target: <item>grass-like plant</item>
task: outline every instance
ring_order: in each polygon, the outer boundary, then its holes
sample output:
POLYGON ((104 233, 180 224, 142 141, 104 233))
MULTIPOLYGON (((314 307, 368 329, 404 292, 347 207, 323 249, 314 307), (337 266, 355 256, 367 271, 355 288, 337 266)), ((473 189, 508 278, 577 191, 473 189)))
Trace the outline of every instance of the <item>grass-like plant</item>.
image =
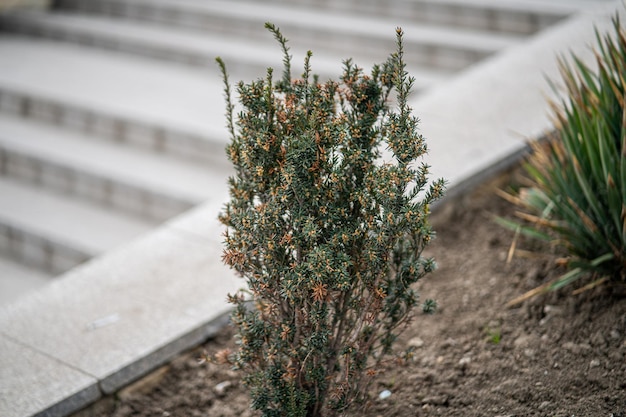
POLYGON ((596 277, 589 283, 576 291, 581 291, 611 280, 625 281, 626 275, 626 114, 625 110, 626 74, 626 36, 618 18, 614 18, 614 33, 603 35, 596 32, 598 46, 595 51, 597 66, 595 71, 574 56, 569 65, 563 58, 559 61, 566 92, 560 102, 552 102, 555 132, 552 138, 544 143, 537 142, 532 145, 533 151, 525 167, 533 184, 513 200, 525 210, 518 215, 530 223, 530 227, 513 226, 523 233, 549 241, 565 249, 569 255, 569 271, 555 280, 547 283, 514 300, 509 304, 516 304, 536 294, 561 288, 589 275, 596 277))
MULTIPOLYGON (((311 73, 311 52, 305 57, 303 78, 292 79, 288 43, 276 27, 266 24, 284 51, 284 74, 276 83, 269 68, 267 78, 237 85, 240 107, 236 122, 229 81, 224 63, 218 58, 225 84, 228 127, 232 139, 227 151, 236 173, 229 181, 231 198, 220 216, 226 227, 224 261, 246 279, 247 288, 228 298, 236 306, 231 318, 237 329, 238 350, 230 357, 236 368, 245 371, 245 382, 250 390, 253 407, 267 416, 330 416, 362 398, 368 379, 377 372, 377 365, 391 350, 400 326, 406 323, 419 299, 412 285, 435 268, 435 262, 420 255, 434 235, 428 222, 429 205, 443 193, 444 181, 428 182, 428 166, 420 161, 427 148, 407 101, 413 81, 407 74, 403 58, 402 30, 397 29, 397 50, 383 65, 375 66, 369 76, 349 60, 345 62, 340 82, 330 81, 321 84, 311 73), (388 147, 395 158, 389 163, 380 163, 381 147, 388 147), (397 102, 392 109, 388 97, 395 89, 397 102)), ((423 304, 426 311, 434 308, 432 300, 423 304)))

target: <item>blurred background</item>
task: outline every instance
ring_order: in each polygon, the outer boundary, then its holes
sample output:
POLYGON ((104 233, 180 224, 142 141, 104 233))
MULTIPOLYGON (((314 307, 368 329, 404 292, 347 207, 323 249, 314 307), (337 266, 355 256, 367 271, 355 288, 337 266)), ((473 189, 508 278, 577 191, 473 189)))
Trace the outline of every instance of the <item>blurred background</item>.
POLYGON ((416 95, 442 84, 486 59, 526 41, 578 11, 593 8, 599 1, 587 0, 265 0, 0 0, 0 305, 41 286, 83 262, 109 251, 204 202, 215 202, 215 216, 226 196, 226 179, 231 172, 223 150, 228 139, 225 127, 223 86, 214 58, 223 57, 233 82, 264 77, 269 66, 275 68, 276 78, 282 73, 282 53, 263 23, 274 22, 289 40, 293 78, 300 75, 306 50, 313 50, 312 69, 323 80, 339 76, 343 60, 350 58, 366 70, 395 50, 395 28, 401 26, 405 33, 406 61, 415 80, 416 95))

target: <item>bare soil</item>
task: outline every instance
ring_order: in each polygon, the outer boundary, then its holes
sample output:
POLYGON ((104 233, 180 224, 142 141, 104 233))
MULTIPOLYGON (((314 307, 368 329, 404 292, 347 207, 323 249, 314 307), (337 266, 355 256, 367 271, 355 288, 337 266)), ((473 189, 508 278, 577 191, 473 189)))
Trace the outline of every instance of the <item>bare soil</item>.
MULTIPOLYGON (((626 299, 623 287, 605 286, 573 296, 572 288, 531 299, 515 308, 505 308, 506 302, 565 271, 557 263, 558 254, 533 242, 521 242, 521 248, 530 251, 505 262, 514 234, 493 222, 493 214, 512 218, 514 208, 493 193, 494 188, 508 186, 518 173, 502 177, 447 205, 433 216, 437 238, 428 251, 437 261, 439 269, 418 284, 422 298, 435 298, 440 307, 434 315, 418 315, 401 337, 397 348, 415 347, 414 358, 410 363, 388 365, 376 378, 371 387, 372 400, 365 410, 354 410, 350 416, 601 416, 626 417, 626 299), (388 398, 380 400, 379 395, 384 389, 391 392, 388 398)), ((226 327, 216 337, 113 396, 101 401, 74 416, 177 416, 246 417, 257 415, 249 410, 249 400, 238 374, 223 366, 199 361, 203 352, 214 353, 226 347, 234 348, 232 328, 226 327)))

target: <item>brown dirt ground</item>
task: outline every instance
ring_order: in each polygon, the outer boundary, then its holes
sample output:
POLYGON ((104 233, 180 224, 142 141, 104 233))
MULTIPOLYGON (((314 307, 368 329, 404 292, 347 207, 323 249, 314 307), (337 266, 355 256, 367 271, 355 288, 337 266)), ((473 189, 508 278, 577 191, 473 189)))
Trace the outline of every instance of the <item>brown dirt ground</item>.
MULTIPOLYGON (((398 347, 416 346, 414 358, 409 364, 390 364, 376 378, 371 387, 372 400, 366 410, 356 410, 350 415, 367 417, 392 416, 626 416, 626 300, 624 288, 603 287, 572 297, 571 289, 534 298, 515 308, 505 308, 506 302, 550 278, 564 273, 555 263, 558 256, 532 242, 521 242, 523 249, 534 251, 533 255, 517 256, 507 265, 506 258, 514 234, 492 222, 492 214, 511 217, 513 208, 493 193, 493 189, 514 182, 519 174, 508 174, 445 206, 432 217, 438 236, 427 252, 436 258, 439 269, 419 283, 422 298, 435 298, 440 306, 436 314, 429 316, 419 314, 402 336, 398 347), (389 398, 380 401, 378 395, 383 389, 392 392, 389 398)), ((114 396, 107 398, 80 412, 75 417, 98 416, 203 416, 246 417, 256 415, 249 410, 249 401, 236 373, 221 365, 199 362, 203 352, 214 353, 226 347, 234 347, 231 328, 226 327, 216 338, 185 354, 114 396)))

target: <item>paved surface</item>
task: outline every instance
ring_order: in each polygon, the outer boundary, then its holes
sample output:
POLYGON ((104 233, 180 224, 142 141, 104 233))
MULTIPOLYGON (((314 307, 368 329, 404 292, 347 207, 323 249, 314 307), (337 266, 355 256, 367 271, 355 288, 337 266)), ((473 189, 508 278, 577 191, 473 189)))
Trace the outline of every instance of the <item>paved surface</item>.
MULTIPOLYGON (((220 228, 215 217, 226 196, 223 184, 208 182, 209 199, 153 231, 146 233, 74 269, 43 288, 0 308, 0 416, 66 415, 123 386, 213 333, 226 309, 225 295, 243 284, 221 262, 220 228)), ((173 154, 216 167, 222 162, 211 151, 224 145, 222 95, 218 83, 205 82, 213 77, 196 69, 160 63, 158 70, 149 62, 121 54, 114 66, 98 52, 74 45, 55 43, 41 48, 42 41, 0 38, 0 101, 3 110, 13 115, 4 119, 8 128, 13 116, 26 112, 39 120, 54 120, 54 125, 82 134, 97 131, 96 140, 130 143, 131 147, 161 154, 167 143, 187 144, 187 151, 176 150, 173 154), (120 80, 134 79, 122 88, 110 83, 88 84, 81 74, 98 74, 103 68, 120 80), (188 74, 161 85, 161 73, 179 74, 188 74), (82 70, 69 75, 66 64, 82 70), (174 93, 180 89, 187 92, 184 99, 174 93), (37 70, 51 63, 49 72, 37 70), (78 57, 83 53, 91 58, 84 61, 78 57), (44 76, 46 83, 35 82, 44 76)), ((525 138, 535 138, 549 128, 544 95, 549 92, 543 76, 556 77, 555 53, 572 50, 591 59, 587 46, 594 41, 593 23, 602 31, 610 27, 610 13, 620 7, 618 2, 596 2, 593 10, 583 11, 478 64, 416 97, 412 104, 430 148, 428 159, 434 174, 450 180, 450 195, 464 191, 525 150, 525 138)), ((109 176, 102 167, 98 175, 109 176)))
POLYGON ((52 278, 51 275, 4 257, 0 257, 0 305, 8 304, 20 298, 49 283, 52 278))

